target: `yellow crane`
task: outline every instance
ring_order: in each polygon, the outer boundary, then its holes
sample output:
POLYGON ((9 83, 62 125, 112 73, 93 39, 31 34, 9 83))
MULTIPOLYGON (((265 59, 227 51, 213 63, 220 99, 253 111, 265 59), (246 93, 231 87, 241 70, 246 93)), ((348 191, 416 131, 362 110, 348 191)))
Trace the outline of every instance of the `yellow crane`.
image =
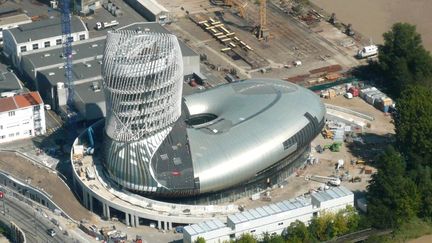
POLYGON ((239 14, 240 17, 245 18, 245 15, 246 7, 248 4, 248 2, 247 1, 237 0, 225 0, 225 5, 229 6, 234 7, 238 10, 239 14))
POLYGON ((259 24, 257 28, 256 35, 259 40, 263 39, 267 39, 268 35, 269 37, 269 32, 267 28, 267 14, 266 16, 267 10, 267 1, 265 0, 260 0, 259 13, 259 24))

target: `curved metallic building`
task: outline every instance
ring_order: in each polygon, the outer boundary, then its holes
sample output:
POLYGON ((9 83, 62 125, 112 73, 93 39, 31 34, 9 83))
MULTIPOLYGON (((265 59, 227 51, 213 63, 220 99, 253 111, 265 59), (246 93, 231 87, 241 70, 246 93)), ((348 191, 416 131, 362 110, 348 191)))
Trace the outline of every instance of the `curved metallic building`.
POLYGON ((176 36, 165 34, 145 33, 134 31, 116 31, 108 33, 102 66, 103 85, 106 101, 107 110, 105 130, 105 166, 112 178, 121 185, 129 189, 143 191, 151 191, 158 185, 154 179, 153 171, 149 164, 156 150, 171 130, 173 124, 177 121, 181 114, 181 100, 183 76, 183 67, 180 48, 176 36))
POLYGON ((107 102, 107 115, 105 123, 104 154, 105 158, 103 162, 108 175, 118 184, 131 191, 156 196, 187 196, 223 190, 264 178, 291 165, 292 162, 308 153, 309 144, 320 132, 324 124, 325 108, 317 95, 306 89, 285 81, 266 79, 253 79, 222 85, 205 91, 181 98, 182 72, 181 54, 176 38, 170 35, 130 32, 114 32, 108 34, 103 67, 103 84, 107 102))

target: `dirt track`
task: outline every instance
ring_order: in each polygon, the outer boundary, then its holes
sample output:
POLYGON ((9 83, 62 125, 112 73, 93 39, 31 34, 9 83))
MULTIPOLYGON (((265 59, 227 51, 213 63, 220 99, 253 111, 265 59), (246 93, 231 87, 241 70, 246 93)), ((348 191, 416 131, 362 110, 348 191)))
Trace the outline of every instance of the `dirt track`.
POLYGON ((311 0, 311 1, 330 13, 336 13, 336 18, 345 23, 351 23, 355 29, 364 35, 370 37, 375 43, 382 43, 382 33, 388 31, 393 23, 400 22, 406 22, 417 25, 417 30, 423 37, 424 46, 430 51, 432 51, 432 33, 431 29, 432 17, 430 13, 432 10, 432 1, 428 0, 411 0, 409 1, 403 0, 319 0, 311 0))

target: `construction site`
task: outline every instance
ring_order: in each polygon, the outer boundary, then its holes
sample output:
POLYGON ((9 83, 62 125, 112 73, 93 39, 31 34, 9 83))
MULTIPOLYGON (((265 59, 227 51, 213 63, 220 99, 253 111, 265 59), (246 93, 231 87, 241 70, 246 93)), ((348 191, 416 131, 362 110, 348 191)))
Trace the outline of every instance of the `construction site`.
MULTIPOLYGON (((87 133, 81 133, 82 139, 77 139, 72 155, 80 148, 81 157, 77 159, 73 156, 64 161, 43 159, 39 164, 35 161, 42 158, 43 149, 37 151, 36 159, 20 155, 19 148, 1 152, 0 168, 29 186, 40 189, 70 216, 70 220, 80 223, 88 235, 95 237, 93 228, 108 228, 113 225, 130 235, 137 235, 141 232, 151 235, 150 239, 178 240, 177 227, 200 222, 205 219, 220 217, 276 202, 340 186, 346 187, 355 194, 356 200, 362 198, 371 177, 376 171, 374 164, 376 157, 393 140, 394 126, 390 112, 394 104, 390 98, 366 81, 360 81, 350 75, 351 69, 366 63, 367 59, 357 59, 356 54, 369 43, 348 24, 338 22, 336 16, 321 12, 313 6, 294 0, 194 0, 190 1, 172 0, 158 0, 158 4, 169 11, 170 21, 161 24, 189 48, 194 55, 199 54, 198 72, 184 77, 178 74, 180 86, 185 81, 183 92, 195 93, 199 90, 230 83, 224 87, 235 86, 243 79, 258 78, 263 82, 259 85, 251 85, 249 91, 256 87, 269 85, 271 78, 294 83, 314 91, 320 98, 308 91, 320 104, 324 103, 322 119, 306 117, 317 131, 304 147, 307 159, 305 164, 285 173, 283 181, 272 180, 266 176, 262 178, 266 185, 246 192, 246 186, 236 195, 229 195, 222 201, 222 194, 213 194, 219 201, 209 196, 204 204, 163 201, 154 200, 106 183, 99 157, 93 157, 94 146, 93 139, 89 151, 87 142, 79 145, 78 141, 86 141, 87 133), (64 162, 71 163, 71 175, 63 176, 55 172, 56 165, 65 166, 64 162), (76 184, 81 185, 83 189, 70 190, 76 184), (312 140, 322 127, 321 123, 325 127, 316 138, 312 140)), ((234 104, 248 104, 255 109, 264 103, 255 98, 250 101, 239 100, 225 104, 226 99, 221 99, 221 107, 231 107, 235 115, 244 105, 237 108, 234 104)), ((101 23, 97 16, 107 15, 107 21, 113 19, 104 9, 91 16, 83 17, 86 25, 101 23)), ((305 103, 306 97, 302 95, 289 104, 297 110, 305 103)), ((160 174, 180 178, 182 170, 167 170, 160 174)), ((123 2, 122 11, 134 12, 133 20, 143 17, 123 2)), ((189 141, 183 146, 165 146, 175 153, 190 146, 189 141)), ((107 33, 97 29, 88 31, 93 35, 101 36, 107 33)), ((176 158, 173 169, 187 162, 176 158)), ((72 69, 72 60, 66 59, 65 67, 72 69)), ((123 16, 121 25, 130 24, 127 16, 123 16)), ((230 129, 225 127, 226 131, 210 129, 210 133, 226 132, 230 129)), ((284 86, 285 82, 279 81, 271 88, 284 86)), ((292 149, 287 139, 283 150, 292 149)), ((167 154, 160 154, 161 160, 168 160, 167 154)), ((214 105, 219 95, 214 95, 215 99, 208 103, 214 105)), ((79 225, 70 223, 70 229, 75 229, 79 225)), ((236 120, 245 121, 244 116, 239 116, 236 120)), ((312 106, 305 106, 307 115, 312 106)), ((71 43, 67 51, 72 54, 71 43)), ((269 92, 263 89, 261 96, 269 92)), ((259 146, 244 146, 252 149, 259 146)), ((95 136, 88 131, 88 137, 95 136)))
MULTIPOLYGON (((291 10, 295 1, 288 3, 273 1, 253 1, 227 0, 225 1, 194 1, 185 3, 180 1, 169 1, 166 7, 176 15, 176 22, 166 27, 169 29, 201 55, 204 64, 203 73, 207 76, 209 85, 218 85, 227 73, 235 78, 268 77, 284 79, 300 84, 308 84, 308 82, 330 82, 335 80, 335 76, 344 73, 353 67, 359 65, 360 61, 355 58, 355 54, 364 44, 340 30, 329 22, 327 17, 305 6, 303 13, 296 16, 291 10)), ((228 82, 233 78, 229 77, 228 82)))

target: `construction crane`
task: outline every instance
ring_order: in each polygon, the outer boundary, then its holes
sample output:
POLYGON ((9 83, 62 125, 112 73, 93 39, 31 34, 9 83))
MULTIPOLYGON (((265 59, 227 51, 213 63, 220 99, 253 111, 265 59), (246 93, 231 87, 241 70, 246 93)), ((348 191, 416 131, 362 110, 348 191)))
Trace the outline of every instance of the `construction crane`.
POLYGON ((70 0, 60 0, 61 20, 62 33, 63 41, 63 55, 64 59, 65 80, 65 84, 67 88, 67 109, 66 113, 68 120, 69 125, 75 123, 75 113, 73 108, 74 98, 74 88, 72 72, 72 46, 73 38, 71 35, 71 19, 70 4, 70 0))
POLYGON ((238 11, 238 13, 241 18, 245 18, 246 15, 245 14, 246 8, 248 4, 248 2, 247 1, 235 0, 225 0, 224 2, 226 6, 235 7, 238 11))
POLYGON ((259 13, 259 25, 257 26, 256 33, 255 33, 257 37, 259 40, 266 39, 268 38, 269 34, 267 27, 267 14, 266 16, 267 10, 267 1, 265 0, 260 0, 259 13))

